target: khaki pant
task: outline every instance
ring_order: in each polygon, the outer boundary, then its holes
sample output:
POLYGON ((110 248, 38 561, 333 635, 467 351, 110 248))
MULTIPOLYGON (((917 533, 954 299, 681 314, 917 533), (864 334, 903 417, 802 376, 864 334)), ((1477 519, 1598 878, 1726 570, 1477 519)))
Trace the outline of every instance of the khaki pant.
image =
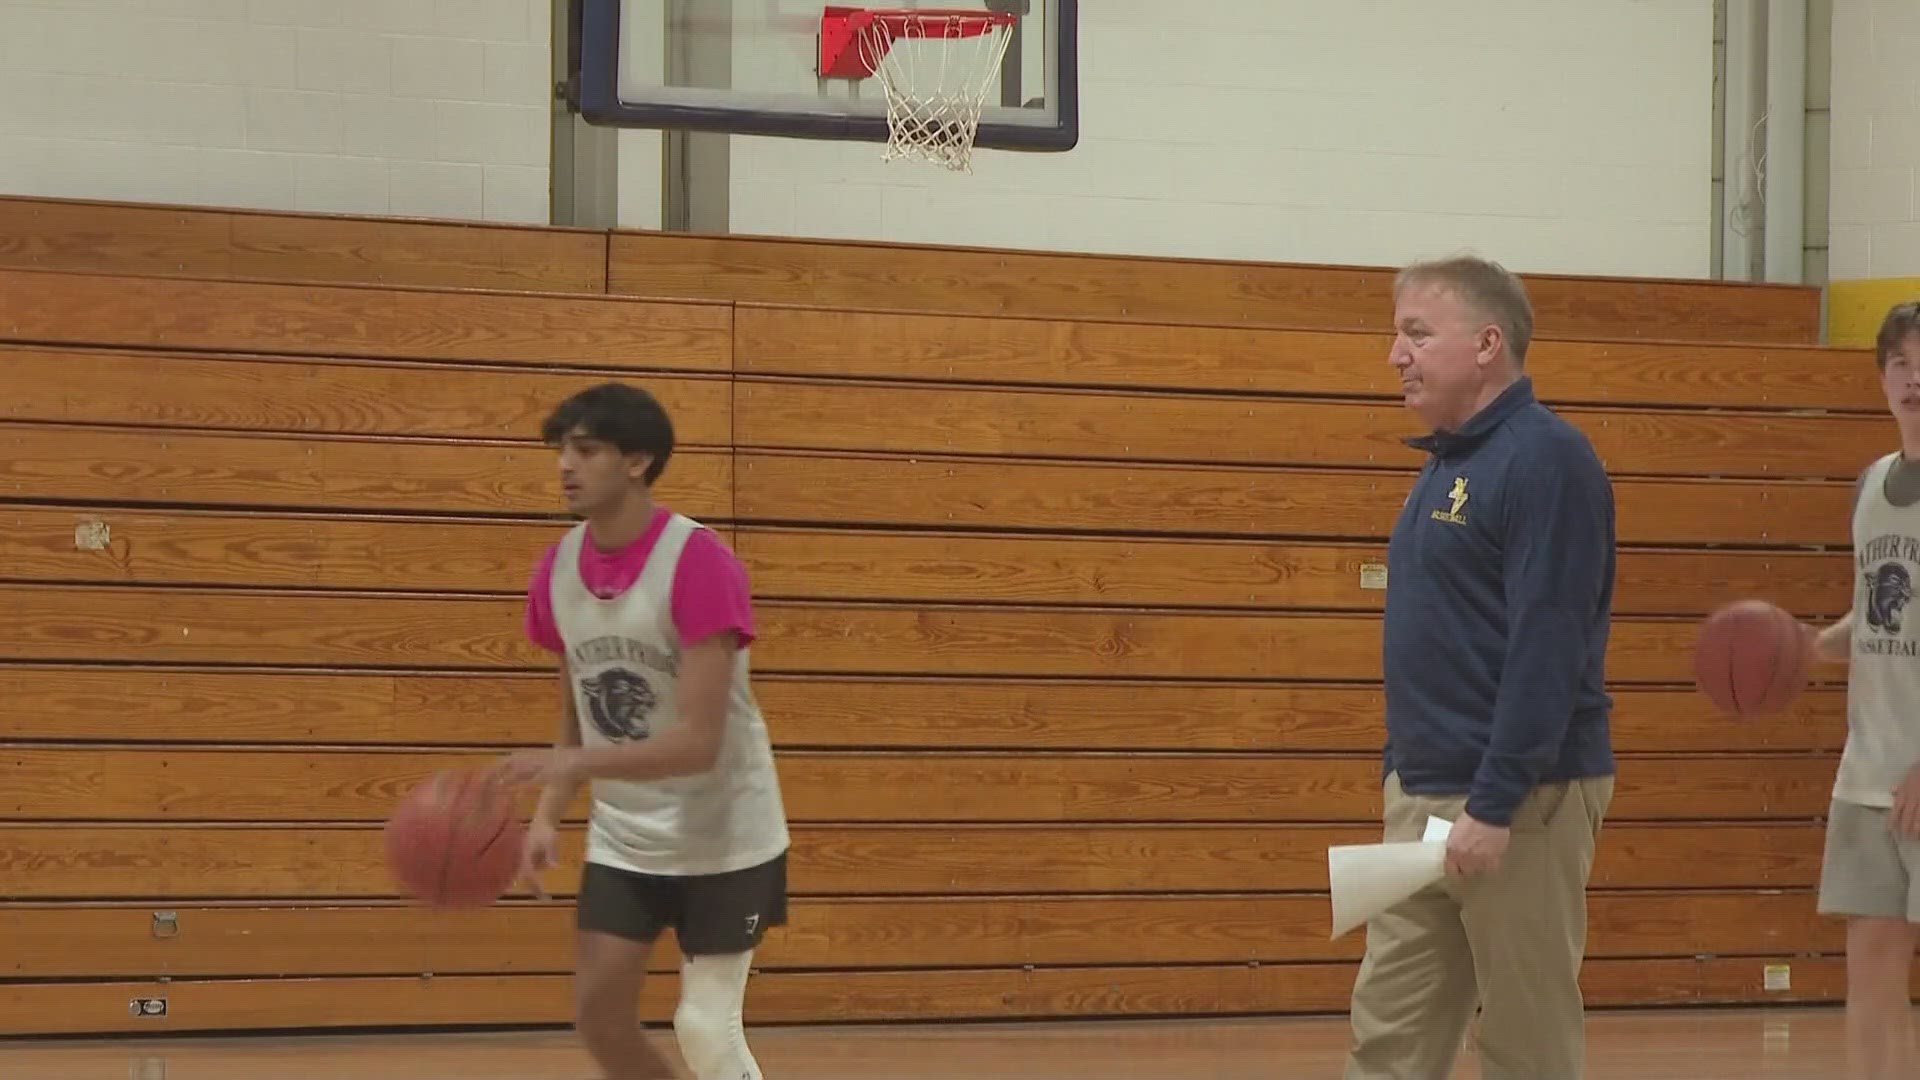
MULTIPOLYGON (((1442 1080, 1449 1076, 1477 1006, 1481 1012, 1477 1041, 1485 1080, 1581 1080, 1584 1064, 1584 1004, 1578 981, 1587 936, 1585 892, 1600 828, 1614 791, 1611 776, 1543 784, 1530 793, 1513 818, 1509 845, 1497 871, 1428 888, 1373 920, 1367 928, 1367 949, 1352 995, 1352 1043, 1344 1080, 1442 1080)), ((1430 798, 1404 793, 1395 774, 1386 780, 1385 841, 1419 840, 1430 814, 1454 821, 1464 808, 1465 796, 1430 798)))

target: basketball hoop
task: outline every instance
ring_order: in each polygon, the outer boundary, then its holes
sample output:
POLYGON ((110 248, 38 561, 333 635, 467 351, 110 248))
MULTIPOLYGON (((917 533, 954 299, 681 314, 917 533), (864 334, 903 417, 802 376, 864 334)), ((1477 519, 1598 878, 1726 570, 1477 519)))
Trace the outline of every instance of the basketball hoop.
POLYGON ((1017 18, 1013 13, 950 9, 870 9, 827 6, 822 14, 819 76, 851 79, 878 78, 887 100, 889 138, 882 160, 917 159, 956 171, 971 172, 971 155, 985 98, 997 79, 1017 18))

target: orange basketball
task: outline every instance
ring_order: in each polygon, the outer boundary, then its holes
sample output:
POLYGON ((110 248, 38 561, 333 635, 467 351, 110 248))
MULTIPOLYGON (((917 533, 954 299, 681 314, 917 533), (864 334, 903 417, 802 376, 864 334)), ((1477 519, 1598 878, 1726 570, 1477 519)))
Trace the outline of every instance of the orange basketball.
POLYGON ((427 905, 450 908, 489 906, 513 885, 520 864, 525 828, 505 788, 489 781, 483 772, 441 772, 412 789, 399 803, 384 827, 387 865, 406 892, 427 905))
POLYGON ((1813 653, 1804 628, 1792 614, 1768 601, 1749 599, 1726 604, 1712 613, 1703 623, 1695 650, 1695 682, 1721 712, 1741 719, 1781 713, 1791 704, 1805 684, 1813 653))

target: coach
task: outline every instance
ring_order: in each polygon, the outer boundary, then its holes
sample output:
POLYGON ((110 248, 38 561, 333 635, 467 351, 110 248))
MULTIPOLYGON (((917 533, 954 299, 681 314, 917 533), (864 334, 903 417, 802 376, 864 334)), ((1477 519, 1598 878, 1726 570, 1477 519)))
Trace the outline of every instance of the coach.
POLYGON ((1384 628, 1386 743, 1384 755, 1384 840, 1418 840, 1430 814, 1452 821, 1444 881, 1373 919, 1353 994, 1347 1080, 1427 1080, 1448 1075, 1478 1006, 1478 1041, 1485 1080, 1578 1080, 1584 1069, 1584 1004, 1578 982, 1587 933, 1585 893, 1601 822, 1612 798, 1614 769, 1604 668, 1615 568, 1614 506, 1609 478, 1585 435, 1537 401, 1523 367, 1534 324, 1530 301, 1518 278, 1493 262, 1464 257, 1408 266, 1395 283, 1395 336, 1390 355, 1407 405, 1431 431, 1410 443, 1429 454, 1392 532, 1384 628))

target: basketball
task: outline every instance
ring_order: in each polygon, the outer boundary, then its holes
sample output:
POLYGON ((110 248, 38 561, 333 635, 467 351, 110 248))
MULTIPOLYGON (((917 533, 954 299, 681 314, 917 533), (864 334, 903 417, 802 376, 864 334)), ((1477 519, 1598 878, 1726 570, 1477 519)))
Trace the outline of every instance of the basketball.
POLYGON ((1772 715, 1787 709, 1803 686, 1812 657, 1804 628, 1792 614, 1770 602, 1750 599, 1727 604, 1714 611, 1702 625, 1695 656, 1695 684, 1727 715, 1744 718, 1772 715))
POLYGON ((506 790, 477 772, 441 772, 412 789, 399 803, 385 825, 386 856, 390 870, 408 894, 430 906, 448 908, 489 906, 513 885, 521 860, 525 829, 506 790))

